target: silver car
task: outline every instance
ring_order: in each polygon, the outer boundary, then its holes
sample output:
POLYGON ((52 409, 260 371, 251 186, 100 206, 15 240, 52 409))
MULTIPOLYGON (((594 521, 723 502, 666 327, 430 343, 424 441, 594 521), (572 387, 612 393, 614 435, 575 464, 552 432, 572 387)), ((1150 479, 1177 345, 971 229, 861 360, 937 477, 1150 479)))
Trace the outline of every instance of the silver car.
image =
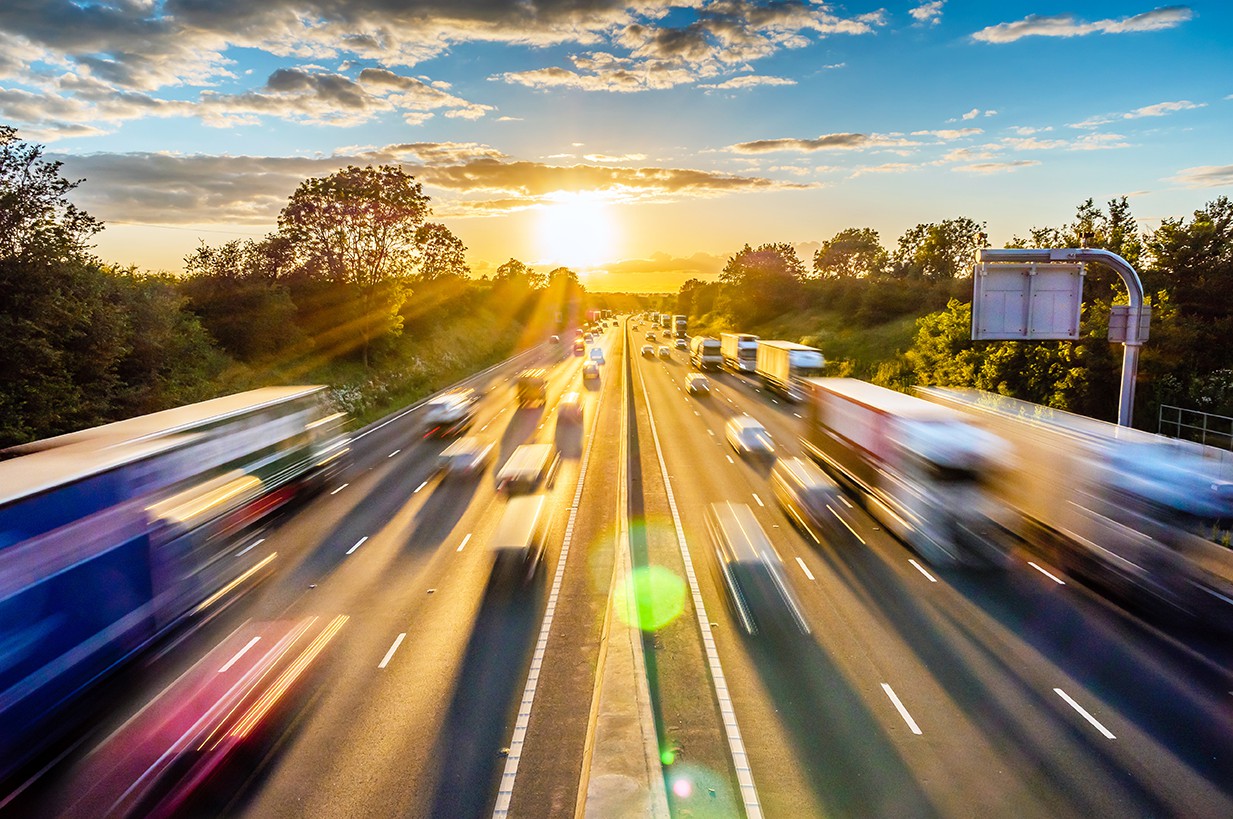
POLYGON ((715 551, 717 564, 737 618, 746 632, 752 635, 762 632, 783 633, 785 626, 805 634, 811 633, 800 605, 790 587, 782 561, 750 507, 744 504, 725 502, 709 505, 707 524, 715 551))
POLYGON ((736 416, 729 420, 725 429, 726 439, 736 452, 743 456, 756 457, 769 457, 774 455, 775 448, 770 435, 762 424, 753 418, 746 416, 736 416))

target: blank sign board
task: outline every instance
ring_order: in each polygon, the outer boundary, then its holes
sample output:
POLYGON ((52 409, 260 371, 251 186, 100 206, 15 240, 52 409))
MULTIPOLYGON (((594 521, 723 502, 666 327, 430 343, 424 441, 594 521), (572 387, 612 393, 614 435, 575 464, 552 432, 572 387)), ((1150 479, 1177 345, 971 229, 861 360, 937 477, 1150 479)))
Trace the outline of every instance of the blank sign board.
POLYGON ((1083 264, 1056 263, 980 263, 975 266, 972 326, 972 340, 1074 340, 1079 338, 1083 272, 1083 264))

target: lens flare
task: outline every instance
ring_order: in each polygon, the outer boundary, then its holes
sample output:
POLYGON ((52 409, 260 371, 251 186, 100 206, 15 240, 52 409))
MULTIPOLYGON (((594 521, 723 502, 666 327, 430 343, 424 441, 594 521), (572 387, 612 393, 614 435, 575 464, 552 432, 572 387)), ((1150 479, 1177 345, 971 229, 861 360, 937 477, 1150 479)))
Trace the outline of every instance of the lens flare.
POLYGON ((644 631, 656 631, 668 625, 684 612, 686 597, 686 583, 672 571, 662 566, 653 565, 636 569, 617 588, 614 602, 616 614, 627 624, 634 625, 644 631))

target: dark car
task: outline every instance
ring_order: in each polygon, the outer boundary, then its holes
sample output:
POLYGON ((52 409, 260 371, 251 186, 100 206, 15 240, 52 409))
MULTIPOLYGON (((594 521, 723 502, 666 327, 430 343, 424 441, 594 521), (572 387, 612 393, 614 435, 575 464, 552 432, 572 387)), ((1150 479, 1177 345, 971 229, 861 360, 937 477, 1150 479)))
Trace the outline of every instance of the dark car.
POLYGON ((750 507, 745 504, 725 502, 709 505, 707 523, 724 586, 742 628, 751 636, 762 632, 783 633, 785 628, 807 634, 810 630, 799 604, 789 585, 782 561, 750 507))

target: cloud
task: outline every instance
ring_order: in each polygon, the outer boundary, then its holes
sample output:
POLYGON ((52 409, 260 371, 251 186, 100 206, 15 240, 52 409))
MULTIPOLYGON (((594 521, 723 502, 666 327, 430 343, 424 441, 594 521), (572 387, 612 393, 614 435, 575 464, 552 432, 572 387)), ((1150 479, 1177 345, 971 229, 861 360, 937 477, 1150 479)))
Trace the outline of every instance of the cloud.
POLYGON ((648 259, 633 259, 621 261, 604 266, 606 274, 599 289, 593 286, 599 282, 588 281, 587 288, 614 291, 626 290, 644 292, 676 292, 685 281, 695 278, 706 281, 716 280, 726 263, 726 257, 699 252, 687 257, 679 257, 660 252, 654 254, 648 259))
POLYGON ((1195 13, 1187 6, 1168 6, 1128 17, 1087 22, 1078 19, 1070 14, 1048 16, 1030 15, 1019 21, 996 24, 976 32, 971 36, 975 41, 998 44, 1010 43, 1031 36, 1054 37, 1069 37, 1084 36, 1095 33, 1114 34, 1155 31, 1173 28, 1192 19, 1195 13))
POLYGON ((756 140, 729 146, 727 150, 741 154, 754 154, 784 151, 809 152, 820 150, 860 150, 878 147, 898 147, 919 145, 915 141, 903 139, 897 135, 887 135, 851 133, 834 133, 820 136, 812 139, 784 138, 756 140))
POLYGON ((940 21, 942 14, 942 10, 945 0, 933 0, 933 2, 927 2, 909 10, 909 14, 915 21, 914 25, 920 26, 929 25, 937 25, 940 21))
POLYGON ((1223 166, 1198 166, 1179 170, 1175 176, 1169 178, 1169 180, 1184 187, 1192 189, 1218 187, 1233 187, 1233 164, 1223 166))
POLYGON ((646 159, 645 154, 637 153, 632 154, 617 155, 595 154, 585 154, 583 158, 589 162, 605 163, 641 161, 646 159))
POLYGON ((1162 102, 1142 107, 1120 114, 1112 114, 1097 116, 1075 123, 1070 123, 1068 127, 1081 129, 1092 128, 1119 121, 1143 118, 1164 116, 1178 111, 1191 110, 1206 107, 1207 103, 1195 103, 1188 100, 1162 102))
MULTIPOLYGON (((966 121, 974 119, 982 115, 986 117, 995 116, 998 112, 995 110, 985 110, 983 111, 977 107, 970 110, 961 115, 960 119, 966 121)), ((953 118, 947 121, 950 122, 955 122, 953 118)))
POLYGON ((404 143, 375 147, 357 146, 328 156, 290 157, 187 155, 159 152, 105 153, 53 156, 63 162, 66 176, 89 180, 74 192, 74 201, 100 219, 139 223, 187 225, 213 223, 272 225, 292 192, 306 178, 324 176, 352 164, 400 164, 429 190, 437 215, 485 215, 529 208, 562 191, 606 191, 615 202, 662 202, 766 191, 808 189, 817 185, 687 168, 643 166, 627 167, 596 163, 565 165, 516 160, 491 147, 475 143, 404 143))
POLYGON ((880 165, 858 168, 851 174, 851 178, 855 178, 869 174, 882 174, 903 173, 920 169, 923 165, 916 163, 885 163, 880 165))
POLYGON ((952 140, 980 134, 984 133, 982 128, 964 128, 962 129, 924 130, 911 132, 911 136, 933 136, 943 140, 952 140))
POLYGON ((1003 162, 987 162, 956 166, 952 170, 986 175, 1012 172, 1024 167, 1039 166, 1041 162, 1034 160, 1016 160, 1003 162))
POLYGON ((773 76, 745 75, 730 79, 720 83, 712 84, 702 84, 698 87, 709 89, 724 90, 741 89, 762 86, 789 86, 797 84, 795 80, 773 76))

